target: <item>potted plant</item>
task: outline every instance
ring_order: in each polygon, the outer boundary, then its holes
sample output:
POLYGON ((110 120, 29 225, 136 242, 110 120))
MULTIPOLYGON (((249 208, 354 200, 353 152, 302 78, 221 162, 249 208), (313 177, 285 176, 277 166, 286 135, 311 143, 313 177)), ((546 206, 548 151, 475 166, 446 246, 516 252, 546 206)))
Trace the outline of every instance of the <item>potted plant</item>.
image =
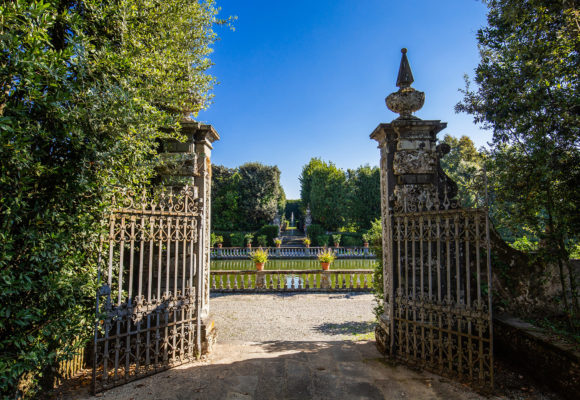
POLYGON ((279 248, 281 247, 282 241, 280 238, 275 238, 274 241, 276 247, 279 248))
POLYGON ((341 235, 339 234, 335 235, 332 235, 332 237, 334 244, 335 247, 339 247, 340 242, 341 238, 341 235))
POLYGON ((322 270, 326 270, 325 271, 329 269, 330 265, 335 259, 335 255, 331 249, 326 249, 326 250, 318 255, 318 258, 321 264, 322 270))
POLYGON ((253 235, 251 233, 247 233, 249 234, 244 235, 244 239, 247 247, 250 248, 252 247, 253 235))
POLYGON ((370 233, 366 233, 362 235, 363 242, 364 247, 367 248, 369 247, 369 242, 371 239, 371 235, 370 233))
POLYGON ((306 248, 309 248, 311 244, 311 239, 307 237, 303 240, 303 244, 304 244, 306 248))
POLYGON ((223 236, 219 235, 216 235, 215 238, 215 242, 218 248, 222 248, 223 240, 224 240, 223 236))
POLYGON ((256 268, 258 271, 262 271, 264 267, 264 264, 267 262, 268 258, 268 251, 261 248, 258 248, 258 249, 250 253, 249 256, 251 259, 255 264, 256 268))

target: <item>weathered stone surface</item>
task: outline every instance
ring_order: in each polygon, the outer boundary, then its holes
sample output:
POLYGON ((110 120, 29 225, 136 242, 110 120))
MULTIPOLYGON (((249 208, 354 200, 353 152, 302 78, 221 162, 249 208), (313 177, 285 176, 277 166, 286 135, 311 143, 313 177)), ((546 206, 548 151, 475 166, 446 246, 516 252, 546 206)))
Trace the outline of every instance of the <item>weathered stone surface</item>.
POLYGON ((576 344, 567 343, 554 337, 543 330, 509 315, 504 314, 494 317, 494 330, 495 350, 498 357, 506 358, 519 367, 523 368, 538 380, 549 386, 567 399, 577 399, 580 392, 580 351, 576 344))
POLYGON ((408 49, 404 48, 400 51, 402 52, 402 57, 396 84, 400 89, 396 92, 389 95, 385 100, 388 108, 394 112, 400 114, 400 119, 413 119, 412 113, 418 110, 423 106, 425 99, 425 94, 410 87, 414 80, 410 66, 406 54, 408 49))
POLYGON ((433 151, 419 150, 405 150, 399 151, 394 155, 393 170, 396 175, 409 174, 435 174, 437 167, 437 156, 433 151))
MULTIPOLYGON (((211 190, 211 157, 212 143, 221 138, 211 125, 202 124, 186 117, 180 124, 182 128, 181 133, 186 137, 184 142, 170 140, 163 142, 163 150, 160 156, 161 162, 157 171, 159 175, 160 183, 167 186, 177 187, 187 185, 192 185, 203 206, 199 230, 200 234, 200 239, 196 245, 195 253, 201 260, 200 271, 196 271, 196 278, 193 284, 196 288, 196 293, 199 297, 198 303, 201 308, 202 330, 202 352, 210 352, 215 339, 214 321, 208 319, 209 315, 210 240, 211 190)), ((191 252, 191 249, 182 247, 177 257, 183 258, 183 251, 191 252)), ((187 253, 185 259, 191 256, 187 253)))
POLYGON ((411 88, 405 88, 389 95, 385 101, 388 108, 394 112, 400 114, 400 118, 413 118, 412 113, 420 109, 424 105, 425 97, 425 93, 411 88))

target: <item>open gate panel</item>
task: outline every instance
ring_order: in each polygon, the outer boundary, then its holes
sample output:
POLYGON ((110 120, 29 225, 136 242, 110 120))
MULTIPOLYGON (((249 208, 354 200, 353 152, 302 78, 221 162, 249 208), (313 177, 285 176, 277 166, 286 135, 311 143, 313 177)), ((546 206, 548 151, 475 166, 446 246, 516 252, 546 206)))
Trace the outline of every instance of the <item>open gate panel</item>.
POLYGON ((400 360, 461 381, 467 381, 481 388, 493 387, 493 352, 491 314, 491 268, 489 256, 489 224, 485 210, 475 209, 454 209, 393 214, 392 222, 393 254, 391 272, 394 279, 394 300, 392 328, 394 335, 394 354, 400 360))
POLYGON ((187 187, 177 193, 161 193, 151 201, 144 195, 137 200, 132 196, 127 196, 111 213, 108 220, 109 234, 103 241, 101 253, 102 264, 99 272, 102 283, 97 296, 97 321, 95 331, 95 352, 93 374, 93 391, 97 392, 194 360, 198 352, 197 344, 198 300, 196 296, 197 280, 201 262, 199 241, 200 205, 193 188, 187 187))

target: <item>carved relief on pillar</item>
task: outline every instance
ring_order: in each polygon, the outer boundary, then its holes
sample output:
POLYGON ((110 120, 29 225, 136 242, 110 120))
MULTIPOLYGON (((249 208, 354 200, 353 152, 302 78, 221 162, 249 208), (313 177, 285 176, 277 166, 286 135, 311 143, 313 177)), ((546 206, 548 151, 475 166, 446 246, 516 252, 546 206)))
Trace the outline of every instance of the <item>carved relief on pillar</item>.
POLYGON ((410 151, 399 151, 394 154, 393 170, 396 175, 411 174, 425 174, 434 173, 437 169, 437 158, 434 152, 412 150, 410 151))

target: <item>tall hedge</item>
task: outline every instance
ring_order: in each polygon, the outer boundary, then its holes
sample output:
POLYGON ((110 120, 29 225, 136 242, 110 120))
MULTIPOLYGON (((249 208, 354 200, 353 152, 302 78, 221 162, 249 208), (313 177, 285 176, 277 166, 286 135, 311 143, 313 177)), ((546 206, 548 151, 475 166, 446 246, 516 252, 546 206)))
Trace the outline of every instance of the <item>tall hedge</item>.
POLYGON ((379 217, 381 212, 380 204, 380 172, 379 167, 361 166, 354 170, 350 169, 345 172, 331 162, 326 162, 317 158, 313 158, 303 168, 299 179, 301 186, 301 200, 303 207, 309 206, 315 223, 321 224, 326 230, 335 231, 344 228, 359 230, 366 230, 370 228, 372 221, 379 217))
POLYGON ((284 192, 280 184, 280 172, 277 166, 269 166, 254 162, 244 164, 237 168, 228 168, 218 165, 212 166, 212 229, 219 231, 254 231, 272 222, 277 212, 284 209, 286 201, 284 192))
POLYGON ((0 344, 0 398, 32 397, 51 387, 58 362, 69 358, 76 349, 71 345, 75 338, 85 339, 90 336, 94 317, 95 269, 100 222, 107 209, 111 195, 117 186, 134 187, 145 184, 153 175, 156 144, 163 137, 178 137, 178 122, 184 110, 194 113, 205 107, 214 79, 206 74, 216 12, 212 1, 171 0, 160 2, 152 0, 86 1, 50 0, 46 1, 20 0, 0 4, 0 175, 0 344))
POLYGON ((211 218, 211 226, 213 231, 229 231, 238 229, 241 216, 239 208, 240 197, 239 186, 241 178, 237 169, 228 168, 220 165, 212 165, 212 188, 211 195, 212 199, 211 218))

